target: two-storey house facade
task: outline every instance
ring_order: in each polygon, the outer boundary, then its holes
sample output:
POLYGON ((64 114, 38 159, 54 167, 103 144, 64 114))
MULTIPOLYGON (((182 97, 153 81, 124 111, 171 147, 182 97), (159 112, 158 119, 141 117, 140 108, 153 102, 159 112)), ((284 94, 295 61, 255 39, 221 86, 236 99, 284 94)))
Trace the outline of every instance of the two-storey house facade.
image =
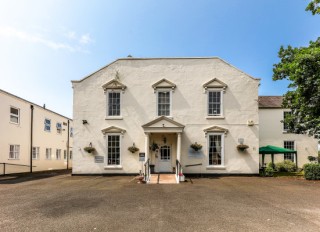
POLYGON ((0 126, 0 174, 21 173, 19 172, 42 171, 72 168, 72 153, 73 131, 72 119, 52 111, 43 106, 38 105, 8 92, 0 89, 0 115, 1 119, 0 126), (30 167, 32 165, 32 171, 30 167))
POLYGON ((156 172, 174 172, 176 159, 182 164, 184 173, 235 173, 246 174, 259 173, 259 127, 258 94, 259 79, 254 78, 232 66, 219 58, 153 58, 149 59, 135 58, 124 58, 115 61, 79 81, 72 81, 74 93, 73 115, 74 131, 74 145, 73 174, 135 174, 143 169, 139 156, 143 155, 153 165, 156 172), (250 147, 243 152, 236 148, 240 144, 245 144, 250 147), (202 145, 202 149, 196 151, 189 146, 195 143, 202 145), (85 152, 84 147, 92 147, 96 150, 91 153, 85 152), (128 150, 129 146, 139 148, 138 152, 133 153, 128 150))

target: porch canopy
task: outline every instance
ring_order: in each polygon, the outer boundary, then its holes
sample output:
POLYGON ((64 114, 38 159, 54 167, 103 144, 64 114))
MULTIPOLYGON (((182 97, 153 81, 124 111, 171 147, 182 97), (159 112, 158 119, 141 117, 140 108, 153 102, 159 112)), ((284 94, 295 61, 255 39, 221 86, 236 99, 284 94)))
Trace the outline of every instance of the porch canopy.
POLYGON ((294 153, 296 157, 296 167, 298 167, 297 162, 297 151, 280 147, 269 145, 262 147, 259 148, 259 154, 262 154, 262 167, 264 164, 264 160, 265 154, 270 154, 271 156, 273 166, 274 164, 274 154, 279 154, 294 153))

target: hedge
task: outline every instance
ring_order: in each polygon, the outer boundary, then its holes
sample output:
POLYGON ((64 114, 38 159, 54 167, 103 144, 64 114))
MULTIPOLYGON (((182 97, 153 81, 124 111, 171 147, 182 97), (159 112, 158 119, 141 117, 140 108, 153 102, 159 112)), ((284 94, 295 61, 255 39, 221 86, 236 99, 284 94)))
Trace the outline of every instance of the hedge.
POLYGON ((304 165, 304 175, 305 179, 310 180, 320 180, 320 164, 318 163, 309 163, 304 165))

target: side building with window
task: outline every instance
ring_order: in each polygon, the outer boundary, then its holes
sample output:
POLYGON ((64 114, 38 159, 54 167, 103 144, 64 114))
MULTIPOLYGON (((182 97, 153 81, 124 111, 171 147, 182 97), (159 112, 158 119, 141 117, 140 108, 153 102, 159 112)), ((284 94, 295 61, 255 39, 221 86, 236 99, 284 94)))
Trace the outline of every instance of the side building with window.
MULTIPOLYGON (((1 116, 0 129, 1 133, 0 140, 0 163, 6 163, 5 171, 8 173, 31 172, 30 165, 32 161, 32 171, 39 171, 72 168, 72 159, 69 158, 72 156, 73 130, 73 123, 71 119, 14 95, 3 90, 0 90, 0 118, 1 116), (67 152, 69 152, 69 157, 66 156, 67 152), (68 127, 69 129, 69 137, 68 134, 68 127)), ((3 164, 0 164, 0 174, 3 174, 3 164)))
POLYGON ((115 61, 79 81, 73 81, 74 99, 73 110, 75 131, 74 136, 74 147, 73 174, 136 174, 143 170, 143 163, 148 160, 155 172, 161 172, 170 173, 175 171, 177 160, 182 164, 184 173, 205 173, 209 174, 222 173, 247 174, 258 173, 259 167, 259 134, 258 93, 259 79, 252 77, 236 68, 219 58, 153 58, 149 59, 129 58, 123 58, 115 61), (245 151, 241 151, 236 148, 240 143, 250 146, 245 151), (202 145, 202 149, 194 150, 189 146, 196 143, 202 145), (95 148, 93 152, 87 152, 88 147, 95 148), (138 147, 139 151, 134 152, 138 147))
MULTIPOLYGON (((289 149, 296 150, 298 159, 297 161, 294 154, 278 154, 274 156, 275 162, 280 162, 284 160, 290 160, 294 162, 297 162, 299 167, 301 167, 306 163, 308 163, 308 156, 318 156, 318 141, 314 137, 303 134, 297 134, 289 133, 287 125, 284 123, 284 119, 287 115, 291 113, 289 109, 282 108, 283 96, 259 96, 259 104, 260 138, 260 146, 272 145, 289 149)), ((264 164, 271 162, 271 157, 266 154, 264 164)), ((262 162, 260 156, 260 163, 262 162)))

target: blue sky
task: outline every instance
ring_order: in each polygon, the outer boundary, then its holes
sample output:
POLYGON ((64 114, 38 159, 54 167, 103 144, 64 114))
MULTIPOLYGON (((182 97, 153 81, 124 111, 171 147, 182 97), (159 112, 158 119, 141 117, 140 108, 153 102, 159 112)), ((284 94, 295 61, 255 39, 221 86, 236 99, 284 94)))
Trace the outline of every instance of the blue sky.
POLYGON ((314 16, 304 10, 309 0, 230 0, 226 1, 214 0, 120 0, 106 1, 56 0, 52 1, 34 0, 23 1, 13 0, 1 0, 0 5, 0 88, 41 105, 45 103, 47 107, 72 118, 72 95, 71 80, 78 80, 114 60, 130 54, 135 57, 187 57, 218 56, 252 76, 262 78, 259 95, 281 95, 286 92, 288 83, 284 81, 272 82, 272 72, 273 64, 278 62, 277 53, 281 45, 304 46, 311 40, 315 40, 320 34, 320 16, 314 16))

